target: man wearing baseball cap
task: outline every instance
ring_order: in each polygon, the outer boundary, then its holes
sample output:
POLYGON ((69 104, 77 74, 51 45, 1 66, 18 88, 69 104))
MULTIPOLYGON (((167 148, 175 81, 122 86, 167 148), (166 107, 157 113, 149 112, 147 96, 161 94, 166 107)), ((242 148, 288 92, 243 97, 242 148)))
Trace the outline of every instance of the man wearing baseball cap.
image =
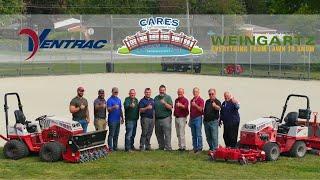
POLYGON ((78 121, 81 125, 83 129, 83 132, 86 133, 88 124, 90 121, 89 113, 88 104, 87 100, 83 97, 84 93, 84 88, 82 87, 78 87, 77 90, 77 96, 72 99, 70 103, 69 109, 74 121, 78 121))
POLYGON ((108 119, 109 132, 108 137, 108 144, 109 148, 113 151, 117 151, 118 141, 119 134, 120 130, 120 123, 123 124, 124 122, 123 118, 122 105, 120 98, 118 97, 119 91, 117 87, 113 87, 115 88, 112 88, 112 94, 107 101, 108 119))
POLYGON ((103 89, 100 89, 98 92, 98 97, 95 99, 94 104, 94 125, 96 130, 105 130, 106 128, 107 123, 106 120, 106 106, 105 93, 103 89))

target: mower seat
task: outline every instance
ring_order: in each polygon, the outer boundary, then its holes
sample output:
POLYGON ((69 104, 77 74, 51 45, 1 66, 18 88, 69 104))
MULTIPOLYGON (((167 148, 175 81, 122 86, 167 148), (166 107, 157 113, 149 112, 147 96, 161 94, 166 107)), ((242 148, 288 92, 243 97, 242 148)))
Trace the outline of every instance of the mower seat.
POLYGON ((21 124, 26 125, 26 128, 29 133, 32 133, 37 132, 37 125, 33 124, 30 124, 27 120, 26 122, 26 118, 24 114, 21 110, 18 110, 14 111, 14 114, 16 119, 16 123, 20 123, 21 124))
POLYGON ((296 126, 298 121, 298 113, 296 112, 289 112, 285 118, 284 119, 285 123, 280 125, 279 125, 278 129, 278 133, 285 134, 287 134, 289 131, 291 126, 296 126))
POLYGON ((297 125, 299 114, 298 112, 289 112, 285 118, 284 119, 285 123, 288 127, 293 126, 297 126, 297 125))
POLYGON ((26 118, 21 110, 17 110, 13 112, 15 113, 14 114, 16 119, 16 123, 25 124, 26 124, 26 118))

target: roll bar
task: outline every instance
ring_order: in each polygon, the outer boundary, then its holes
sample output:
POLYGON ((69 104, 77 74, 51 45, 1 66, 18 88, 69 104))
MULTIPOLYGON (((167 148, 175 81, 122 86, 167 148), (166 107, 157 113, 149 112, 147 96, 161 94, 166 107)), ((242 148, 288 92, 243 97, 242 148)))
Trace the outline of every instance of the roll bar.
MULTIPOLYGON (((290 94, 286 99, 285 105, 284 105, 280 120, 280 123, 282 123, 285 113, 287 109, 287 105, 290 98, 292 97, 305 98, 307 101, 307 105, 306 109, 310 110, 310 101, 308 97, 309 96, 304 95, 294 94, 290 94)), ((308 119, 307 119, 308 121, 310 120, 308 119)))
POLYGON ((21 103, 21 101, 18 93, 14 92, 10 93, 6 93, 4 97, 4 101, 5 105, 4 103, 5 118, 6 128, 6 134, 8 139, 8 123, 9 125, 8 111, 9 107, 8 106, 8 96, 16 96, 18 103, 19 110, 23 112, 23 107, 21 103))

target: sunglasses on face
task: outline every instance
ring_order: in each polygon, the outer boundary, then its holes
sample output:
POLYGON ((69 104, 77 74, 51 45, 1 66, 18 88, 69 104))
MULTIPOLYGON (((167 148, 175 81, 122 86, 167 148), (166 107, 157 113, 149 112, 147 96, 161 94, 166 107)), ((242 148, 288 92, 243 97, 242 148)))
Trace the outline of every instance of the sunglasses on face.
POLYGON ((84 92, 84 90, 79 90, 79 92, 84 92))
POLYGON ((213 93, 209 93, 210 96, 215 94, 213 93))
POLYGON ((114 92, 112 93, 118 94, 118 92, 114 92))

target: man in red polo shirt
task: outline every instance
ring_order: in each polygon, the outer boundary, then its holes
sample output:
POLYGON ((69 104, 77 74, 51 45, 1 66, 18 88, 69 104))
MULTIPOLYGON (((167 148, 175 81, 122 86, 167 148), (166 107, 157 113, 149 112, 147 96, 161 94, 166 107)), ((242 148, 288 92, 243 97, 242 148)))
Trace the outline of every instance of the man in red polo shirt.
POLYGON ((187 120, 187 116, 189 115, 189 105, 188 98, 187 100, 184 96, 184 90, 183 88, 179 88, 177 92, 178 96, 175 100, 174 108, 175 124, 178 141, 179 151, 185 151, 186 147, 185 136, 185 128, 187 120))
POLYGON ((200 96, 200 92, 199 88, 195 87, 193 90, 193 94, 194 96, 192 100, 190 102, 190 118, 189 125, 191 129, 193 146, 194 153, 198 153, 202 151, 203 146, 202 139, 202 123, 203 115, 204 101, 200 96))

